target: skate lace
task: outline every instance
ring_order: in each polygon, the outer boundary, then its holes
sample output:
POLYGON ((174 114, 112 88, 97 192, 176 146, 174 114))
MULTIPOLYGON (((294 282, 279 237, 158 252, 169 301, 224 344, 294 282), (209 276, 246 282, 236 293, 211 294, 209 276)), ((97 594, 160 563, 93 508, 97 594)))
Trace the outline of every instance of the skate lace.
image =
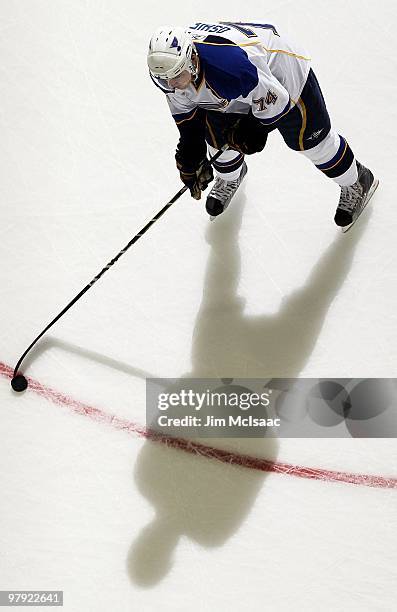
POLYGON ((361 204, 363 192, 361 185, 358 182, 348 187, 341 187, 341 195, 340 202, 338 208, 351 212, 355 210, 357 206, 361 204))
POLYGON ((216 197, 221 199, 225 197, 228 197, 232 195, 239 185, 239 179, 232 181, 226 181, 217 177, 215 181, 214 185, 211 190, 211 196, 216 197))

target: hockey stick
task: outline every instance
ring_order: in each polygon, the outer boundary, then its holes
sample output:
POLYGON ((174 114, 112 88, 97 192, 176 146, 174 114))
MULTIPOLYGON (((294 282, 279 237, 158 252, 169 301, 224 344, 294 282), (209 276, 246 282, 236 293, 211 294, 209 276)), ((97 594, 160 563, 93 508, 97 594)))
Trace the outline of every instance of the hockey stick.
MULTIPOLYGON (((118 260, 125 252, 143 236, 146 232, 187 190, 188 186, 184 185, 160 211, 141 229, 119 253, 93 278, 43 330, 33 341, 21 356, 14 369, 11 385, 14 391, 21 392, 27 388, 28 384, 27 380, 24 375, 18 372, 23 361, 29 352, 49 329, 77 302, 118 260)), ((224 151, 228 149, 226 145, 208 160, 208 164, 212 165, 224 151)))

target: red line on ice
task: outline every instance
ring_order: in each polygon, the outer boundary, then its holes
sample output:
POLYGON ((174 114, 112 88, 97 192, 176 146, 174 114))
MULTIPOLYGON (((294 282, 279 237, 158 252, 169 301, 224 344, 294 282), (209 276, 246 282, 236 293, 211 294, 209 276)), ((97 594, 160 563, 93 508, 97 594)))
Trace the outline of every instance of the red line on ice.
MULTIPOLYGON (((118 430, 122 430, 135 435, 196 455, 210 459, 214 459, 230 465, 262 471, 289 475, 302 478, 326 481, 334 481, 371 487, 384 488, 397 488, 397 478, 363 474, 359 474, 314 468, 278 462, 225 450, 180 438, 176 438, 159 434, 146 429, 133 422, 80 402, 40 383, 34 379, 28 378, 29 390, 49 400, 58 405, 65 406, 77 414, 85 416, 99 423, 105 423, 118 430)), ((0 375, 11 380, 13 373, 13 369, 0 361, 0 375)))

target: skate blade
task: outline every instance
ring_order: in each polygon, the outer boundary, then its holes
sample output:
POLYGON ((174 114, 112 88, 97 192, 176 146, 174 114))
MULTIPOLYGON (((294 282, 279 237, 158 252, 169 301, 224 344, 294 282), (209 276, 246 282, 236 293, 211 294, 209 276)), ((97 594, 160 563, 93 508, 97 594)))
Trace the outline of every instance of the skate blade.
POLYGON ((360 213, 356 219, 351 224, 347 226, 342 228, 342 233, 347 233, 355 224, 360 218, 366 208, 377 188, 379 184, 379 180, 375 178, 374 182, 369 191, 365 202, 363 207, 360 213))

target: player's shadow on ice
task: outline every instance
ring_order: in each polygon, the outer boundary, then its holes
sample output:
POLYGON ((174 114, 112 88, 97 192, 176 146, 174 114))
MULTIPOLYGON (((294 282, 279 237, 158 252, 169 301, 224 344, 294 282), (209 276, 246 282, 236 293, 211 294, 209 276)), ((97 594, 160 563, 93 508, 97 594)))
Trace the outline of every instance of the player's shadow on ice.
MULTIPOLYGON (((238 237, 245 198, 241 193, 224 216, 209 226, 206 237, 211 249, 207 266, 203 296, 194 331, 192 350, 192 371, 181 377, 231 377, 242 378, 298 377, 310 356, 329 308, 350 269, 355 249, 364 231, 369 218, 369 210, 351 233, 337 236, 312 270, 305 284, 285 297, 278 312, 272 315, 248 316, 244 314, 245 300, 237 294, 240 275, 241 260, 238 237)), ((175 551, 183 536, 204 547, 222 546, 240 526, 250 511, 266 476, 263 472, 231 466, 147 441, 140 452, 135 469, 135 479, 140 491, 153 507, 153 519, 143 529, 131 546, 128 557, 128 571, 132 581, 146 587, 157 584, 172 568, 175 551)), ((206 440, 207 444, 276 461, 278 444, 276 438, 252 439, 206 440)))

